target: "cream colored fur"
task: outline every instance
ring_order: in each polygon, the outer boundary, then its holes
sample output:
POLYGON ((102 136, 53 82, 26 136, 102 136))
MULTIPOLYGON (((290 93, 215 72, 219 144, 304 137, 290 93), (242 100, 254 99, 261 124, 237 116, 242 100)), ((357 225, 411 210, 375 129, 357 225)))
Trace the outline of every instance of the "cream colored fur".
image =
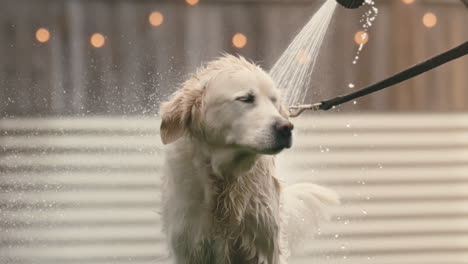
POLYGON ((161 106, 161 136, 163 143, 167 144, 163 192, 163 224, 175 264, 273 264, 286 263, 293 240, 299 241, 299 236, 321 219, 327 217, 327 209, 338 202, 336 194, 329 190, 312 184, 301 184, 283 188, 275 176, 275 155, 285 146, 279 146, 271 130, 273 122, 287 119, 287 114, 280 105, 279 92, 268 74, 259 67, 241 58, 227 55, 211 62, 191 76, 174 95, 171 100, 161 106), (244 102, 247 95, 254 95, 255 103, 244 102))

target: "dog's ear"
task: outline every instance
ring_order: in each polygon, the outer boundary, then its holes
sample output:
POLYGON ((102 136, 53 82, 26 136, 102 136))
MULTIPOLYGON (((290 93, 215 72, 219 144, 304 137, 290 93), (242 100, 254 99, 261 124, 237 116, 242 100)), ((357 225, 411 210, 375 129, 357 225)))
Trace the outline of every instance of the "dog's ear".
POLYGON ((199 87, 193 87, 193 81, 187 81, 182 89, 180 89, 170 101, 162 104, 161 109, 161 117, 160 136, 164 144, 169 144, 175 141, 191 130, 199 121, 201 104, 204 87, 200 85, 199 87))
POLYGON ((161 117, 162 117, 160 129, 160 136, 163 143, 166 144, 172 143, 182 136, 185 132, 185 127, 186 125, 184 119, 184 110, 182 109, 184 106, 184 96, 182 92, 178 92, 173 99, 168 102, 163 103, 161 107, 161 117))

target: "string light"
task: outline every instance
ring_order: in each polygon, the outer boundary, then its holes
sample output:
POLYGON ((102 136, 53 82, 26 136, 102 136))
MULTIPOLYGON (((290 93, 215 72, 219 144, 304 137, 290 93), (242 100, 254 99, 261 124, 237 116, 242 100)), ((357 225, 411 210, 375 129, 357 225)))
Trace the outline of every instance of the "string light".
POLYGON ((402 0, 403 3, 407 4, 411 4, 415 1, 413 0, 402 0))
POLYGON ((437 22, 437 16, 434 14, 430 12, 426 12, 428 13, 424 14, 422 21, 425 27, 431 28, 435 26, 437 22))
POLYGON ((234 47, 239 48, 244 48, 247 43, 247 38, 244 34, 240 33, 237 33, 233 35, 232 40, 232 44, 233 42, 234 47))
POLYGON ((369 38, 369 34, 367 32, 363 31, 359 31, 355 33, 354 39, 355 43, 359 45, 368 43, 369 38))
POLYGON ((155 11, 150 14, 148 19, 150 24, 155 27, 159 26, 163 23, 164 19, 164 15, 163 17, 162 13, 155 11))
POLYGON ((102 34, 98 33, 95 33, 91 36, 90 41, 91 45, 96 48, 100 48, 104 46, 105 42, 105 38, 102 34))
POLYGON ((185 0, 187 4, 191 5, 192 6, 196 5, 199 1, 200 0, 185 0))
POLYGON ((297 53, 296 57, 296 61, 301 64, 306 64, 310 62, 311 60, 311 54, 308 52, 304 50, 301 50, 297 53))
POLYGON ((44 43, 48 41, 49 41, 50 37, 50 33, 47 29, 43 28, 39 28, 36 32, 35 36, 36 36, 37 41, 42 42, 40 43, 44 43))

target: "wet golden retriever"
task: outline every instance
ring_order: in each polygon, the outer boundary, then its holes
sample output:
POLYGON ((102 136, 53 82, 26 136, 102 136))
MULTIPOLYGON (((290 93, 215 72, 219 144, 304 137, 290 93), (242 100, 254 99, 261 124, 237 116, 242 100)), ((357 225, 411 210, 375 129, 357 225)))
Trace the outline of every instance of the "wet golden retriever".
POLYGON ((164 174, 165 181, 163 189, 163 222, 174 262, 180 264, 273 264, 286 263, 291 241, 310 228, 310 224, 327 215, 326 208, 337 203, 338 199, 334 192, 313 184, 299 184, 283 188, 275 176, 275 155, 285 148, 291 147, 293 125, 288 119, 288 113, 282 108, 280 94, 270 76, 258 66, 240 57, 227 55, 210 62, 195 73, 185 82, 169 101, 162 104, 160 133, 163 143, 167 144, 164 174))

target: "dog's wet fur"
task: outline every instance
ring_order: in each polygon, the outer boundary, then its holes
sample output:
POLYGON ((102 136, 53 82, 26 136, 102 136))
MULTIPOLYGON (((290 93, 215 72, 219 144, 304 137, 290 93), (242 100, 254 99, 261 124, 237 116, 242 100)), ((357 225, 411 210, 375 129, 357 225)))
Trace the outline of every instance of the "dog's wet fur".
POLYGON ((337 203, 337 195, 330 190, 311 184, 304 184, 282 192, 281 184, 275 176, 275 154, 291 147, 293 125, 288 119, 288 114, 281 105, 280 93, 271 77, 258 66, 240 57, 225 55, 201 68, 186 81, 168 102, 162 104, 160 133, 163 143, 167 144, 163 194, 163 224, 175 264, 284 264, 289 253, 290 237, 288 232, 297 227, 295 222, 297 207, 303 206, 304 214, 301 219, 309 217, 308 222, 314 222, 324 214, 324 208, 337 203), (290 198, 281 196, 289 193, 290 198), (281 208, 280 203, 289 208, 281 208))

